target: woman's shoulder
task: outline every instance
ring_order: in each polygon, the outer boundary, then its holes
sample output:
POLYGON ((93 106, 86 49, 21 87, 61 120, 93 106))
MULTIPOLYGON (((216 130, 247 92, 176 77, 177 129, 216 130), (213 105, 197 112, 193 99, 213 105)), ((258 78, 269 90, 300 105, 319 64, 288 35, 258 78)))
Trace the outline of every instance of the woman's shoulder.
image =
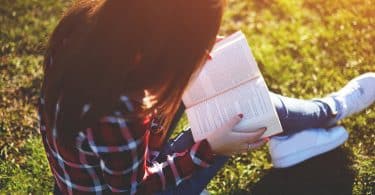
MULTIPOLYGON (((109 132, 114 131, 122 131, 126 130, 134 136, 137 137, 143 136, 148 129, 149 131, 150 122, 152 116, 142 113, 143 109, 142 104, 138 99, 130 98, 130 96, 125 95, 121 95, 115 103, 113 107, 109 111, 97 118, 98 120, 94 123, 94 127, 88 129, 96 129, 96 131, 105 131, 109 132)), ((95 110, 94 105, 89 104, 85 104, 82 108, 82 117, 91 110, 95 110)))

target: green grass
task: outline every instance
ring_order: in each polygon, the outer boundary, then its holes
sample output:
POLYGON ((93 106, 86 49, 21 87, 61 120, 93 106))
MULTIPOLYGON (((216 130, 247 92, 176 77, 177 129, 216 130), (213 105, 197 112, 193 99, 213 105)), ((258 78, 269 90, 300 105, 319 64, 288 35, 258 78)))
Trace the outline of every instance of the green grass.
MULTIPOLYGON (((316 0, 270 0, 238 1, 230 0, 222 23, 221 34, 225 35, 241 29, 246 35, 258 63, 271 90, 291 97, 308 98, 323 96, 338 89, 355 76, 368 71, 375 71, 375 7, 373 1, 345 0, 334 1, 316 0)), ((0 193, 29 193, 38 194, 51 192, 53 179, 50 173, 37 128, 36 102, 41 82, 42 70, 41 66, 43 49, 48 35, 56 24, 64 9, 69 3, 62 0, 53 1, 43 0, 3 0, 0 5, 0 176, 0 193)), ((341 122, 350 132, 350 140, 344 145, 352 154, 354 162, 352 166, 356 174, 353 194, 370 194, 375 191, 375 163, 374 152, 375 108, 373 106, 360 114, 346 119, 341 122)), ((237 192, 249 192, 249 188, 261 178, 265 171, 271 167, 266 148, 246 154, 234 156, 208 186, 208 191, 214 194, 229 194, 237 192)), ((180 124, 181 127, 186 125, 186 117, 180 124)))
POLYGON ((37 194, 51 192, 53 179, 50 172, 38 131, 37 113, 36 106, 42 75, 42 62, 43 46, 45 45, 48 35, 53 29, 67 4, 63 1, 31 0, 2 0, 0 7, 0 119, 0 194, 9 193, 25 194, 30 193, 37 194))

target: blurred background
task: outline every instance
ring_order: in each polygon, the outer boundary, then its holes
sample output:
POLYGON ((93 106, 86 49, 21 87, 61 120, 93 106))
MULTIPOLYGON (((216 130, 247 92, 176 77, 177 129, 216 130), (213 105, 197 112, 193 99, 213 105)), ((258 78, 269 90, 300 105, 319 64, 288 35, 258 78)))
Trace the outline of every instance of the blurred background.
MULTIPOLYGON (((241 29, 246 35, 255 57, 271 90, 284 95, 299 98, 310 98, 323 96, 342 87, 348 80, 362 73, 375 70, 375 0, 338 0, 334 1, 316 0, 229 0, 220 31, 220 35, 227 35, 241 29)), ((63 12, 72 1, 66 0, 0 0, 0 194, 27 193, 38 194, 52 193, 53 181, 38 131, 37 112, 36 108, 38 95, 42 80, 42 64, 44 48, 49 35, 57 23, 63 12)), ((350 138, 343 147, 348 151, 351 162, 348 166, 355 173, 355 181, 353 185, 353 194, 375 194, 375 105, 360 114, 346 119, 341 122, 350 132, 350 138)), ((231 194, 242 193, 251 194, 252 187, 272 167, 266 147, 260 150, 232 157, 230 161, 208 186, 207 191, 213 194, 231 194)), ((186 116, 179 124, 180 130, 187 125, 186 116)))

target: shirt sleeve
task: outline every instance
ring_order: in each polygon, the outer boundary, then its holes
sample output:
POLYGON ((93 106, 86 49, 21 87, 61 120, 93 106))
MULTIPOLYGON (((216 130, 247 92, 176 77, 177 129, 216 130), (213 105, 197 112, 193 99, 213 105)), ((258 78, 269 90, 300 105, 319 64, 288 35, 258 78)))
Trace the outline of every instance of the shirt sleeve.
POLYGON ((148 150, 148 146, 149 131, 136 125, 130 124, 124 118, 118 117, 104 117, 96 128, 87 129, 86 134, 90 148, 96 155, 100 162, 100 167, 105 181, 112 192, 123 192, 133 194, 137 193, 146 194, 163 190, 171 186, 175 186, 191 176, 196 170, 210 166, 213 162, 214 158, 209 144, 206 139, 196 143, 190 148, 180 153, 174 153, 168 156, 165 162, 154 162, 150 164, 146 163, 146 158, 148 150))

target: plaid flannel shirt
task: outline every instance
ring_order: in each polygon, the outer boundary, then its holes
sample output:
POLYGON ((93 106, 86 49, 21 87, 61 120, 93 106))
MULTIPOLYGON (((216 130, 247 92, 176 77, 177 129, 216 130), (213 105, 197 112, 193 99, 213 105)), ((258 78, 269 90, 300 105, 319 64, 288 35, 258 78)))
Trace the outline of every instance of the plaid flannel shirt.
MULTIPOLYGON (((178 185, 182 181, 190 177, 192 173, 199 169, 207 167, 213 163, 213 154, 207 141, 203 140, 194 144, 191 148, 187 148, 184 152, 172 154, 168 156, 165 162, 157 162, 153 160, 158 153, 157 151, 151 151, 149 146, 154 137, 159 135, 152 133, 151 129, 158 125, 157 120, 153 116, 148 118, 136 120, 131 120, 123 117, 123 112, 131 112, 134 110, 132 102, 126 96, 122 96, 119 110, 114 110, 113 114, 101 118, 96 125, 90 128, 80 131, 76 139, 76 144, 72 146, 67 146, 61 143, 65 140, 59 140, 55 123, 47 129, 44 119, 44 101, 43 96, 40 100, 39 112, 40 116, 40 129, 48 160, 57 185, 63 194, 101 194, 112 193, 135 194, 149 194, 153 192, 161 191, 169 187, 178 185)), ((56 105, 55 119, 59 118, 59 101, 56 105)), ((82 111, 86 112, 90 109, 90 105, 83 106, 82 111)))

